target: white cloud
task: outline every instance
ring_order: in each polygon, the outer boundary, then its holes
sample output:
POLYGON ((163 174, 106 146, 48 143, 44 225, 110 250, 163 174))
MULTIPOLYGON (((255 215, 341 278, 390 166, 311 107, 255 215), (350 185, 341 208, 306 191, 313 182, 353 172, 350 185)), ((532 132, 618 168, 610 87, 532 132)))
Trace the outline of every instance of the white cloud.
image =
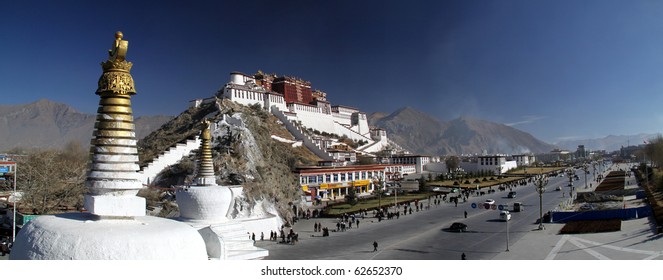
POLYGON ((515 126, 519 125, 532 123, 545 118, 544 116, 528 115, 524 116, 522 116, 523 119, 519 121, 511 123, 507 123, 504 125, 511 126, 515 126))

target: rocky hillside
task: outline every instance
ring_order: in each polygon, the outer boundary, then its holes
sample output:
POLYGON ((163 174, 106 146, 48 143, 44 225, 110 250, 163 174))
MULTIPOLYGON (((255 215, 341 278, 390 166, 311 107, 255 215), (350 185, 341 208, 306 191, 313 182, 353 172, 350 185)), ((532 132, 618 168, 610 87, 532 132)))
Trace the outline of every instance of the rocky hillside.
MULTIPOLYGON (((0 151, 5 151, 15 148, 61 148, 70 142, 77 142, 84 146, 89 145, 97 115, 79 112, 70 106, 45 99, 40 100, 29 104, 10 106, 0 106, 0 151)), ((168 116, 155 116, 153 117, 140 117, 135 120, 137 138, 141 138, 159 127, 164 123, 172 118, 168 116)))
MULTIPOLYGON (((213 154, 217 183, 228 185, 243 185, 246 196, 235 216, 251 216, 251 211, 260 212, 256 207, 274 207, 280 216, 287 219, 292 216, 290 203, 298 203, 301 196, 296 177, 291 171, 294 166, 314 164, 319 159, 304 147, 293 148, 291 144, 282 143, 271 138, 272 134, 287 139, 294 139, 275 117, 258 107, 241 106, 226 100, 218 100, 218 102, 205 104, 198 108, 190 108, 139 142, 139 155, 143 163, 149 162, 169 147, 200 134, 200 122, 207 118, 218 125, 212 132, 213 140, 213 154)), ((186 157, 179 163, 164 171, 155 179, 154 184, 161 186, 181 185, 190 181, 195 167, 195 156, 186 157)))
POLYGON ((382 113, 374 113, 369 116, 369 125, 387 129, 388 137, 405 148, 413 152, 434 155, 471 154, 487 152, 489 154, 499 153, 506 154, 513 154, 530 152, 535 153, 548 152, 556 147, 537 139, 527 133, 505 125, 492 122, 464 117, 445 122, 406 106, 389 115, 382 113))

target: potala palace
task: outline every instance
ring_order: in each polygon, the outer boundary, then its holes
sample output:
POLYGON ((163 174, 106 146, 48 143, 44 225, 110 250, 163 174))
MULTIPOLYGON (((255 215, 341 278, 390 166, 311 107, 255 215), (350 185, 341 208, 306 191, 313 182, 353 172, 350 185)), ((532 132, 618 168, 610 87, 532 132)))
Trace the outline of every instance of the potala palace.
MULTIPOLYGON (((362 153, 374 153, 389 147, 393 149, 402 150, 398 145, 388 140, 385 130, 377 128, 369 128, 366 113, 362 112, 355 108, 339 105, 332 106, 328 100, 325 92, 318 90, 312 90, 311 83, 298 78, 268 74, 259 71, 255 74, 250 76, 239 72, 231 72, 230 81, 222 87, 218 94, 219 98, 225 98, 246 106, 258 105, 273 114, 283 122, 297 139, 303 140, 305 145, 308 139, 318 148, 326 151, 332 147, 333 142, 322 137, 307 139, 296 130, 308 129, 323 135, 327 134, 338 137, 343 136, 362 144, 355 150, 362 153), (298 127, 293 129, 292 124, 298 127)), ((323 160, 332 160, 334 155, 323 155, 323 160)), ((205 102, 198 99, 195 103, 205 102)))

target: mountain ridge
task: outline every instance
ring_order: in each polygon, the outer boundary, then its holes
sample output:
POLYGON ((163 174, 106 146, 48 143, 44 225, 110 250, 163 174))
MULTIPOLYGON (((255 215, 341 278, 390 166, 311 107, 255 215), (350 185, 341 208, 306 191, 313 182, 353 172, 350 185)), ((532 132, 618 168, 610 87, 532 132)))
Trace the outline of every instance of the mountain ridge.
MULTIPOLYGON (((96 115, 83 113, 66 104, 44 99, 40 99, 32 103, 15 105, 0 105, 0 151, 6 151, 17 148, 37 149, 44 148, 60 148, 71 142, 77 142, 84 146, 89 145, 93 132, 96 115)), ((140 139, 159 127, 173 117, 160 115, 158 116, 143 116, 134 119, 136 138, 140 139)))
POLYGON ((464 115, 449 121, 443 121, 410 107, 402 107, 390 114, 379 112, 369 114, 369 124, 387 130, 389 137, 398 144, 414 152, 434 155, 500 153, 504 154, 525 153, 541 153, 551 151, 555 146, 535 138, 530 134, 506 125, 470 117, 464 115))

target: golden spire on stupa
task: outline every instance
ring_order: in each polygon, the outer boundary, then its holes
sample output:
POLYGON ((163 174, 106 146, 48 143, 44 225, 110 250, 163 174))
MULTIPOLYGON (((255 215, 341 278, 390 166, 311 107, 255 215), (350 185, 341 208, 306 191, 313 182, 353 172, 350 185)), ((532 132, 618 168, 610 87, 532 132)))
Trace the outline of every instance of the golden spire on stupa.
POLYGON ((201 132, 201 147, 198 154, 198 161, 197 172, 194 183, 198 186, 211 186, 216 185, 216 181, 214 171, 211 148, 211 130, 210 126, 211 124, 209 120, 204 120, 202 123, 203 129, 201 132))
POLYGON ((91 142, 91 159, 90 168, 86 182, 89 194, 85 196, 85 208, 90 212, 99 216, 112 217, 118 217, 141 216, 145 215, 145 199, 135 196, 142 185, 139 179, 138 154, 130 97, 136 94, 133 78, 130 73, 132 63, 125 60, 128 47, 128 41, 122 40, 123 34, 118 31, 115 35, 115 40, 107 61, 101 63, 103 73, 99 79, 96 94, 100 96, 98 111, 93 138, 91 142))

